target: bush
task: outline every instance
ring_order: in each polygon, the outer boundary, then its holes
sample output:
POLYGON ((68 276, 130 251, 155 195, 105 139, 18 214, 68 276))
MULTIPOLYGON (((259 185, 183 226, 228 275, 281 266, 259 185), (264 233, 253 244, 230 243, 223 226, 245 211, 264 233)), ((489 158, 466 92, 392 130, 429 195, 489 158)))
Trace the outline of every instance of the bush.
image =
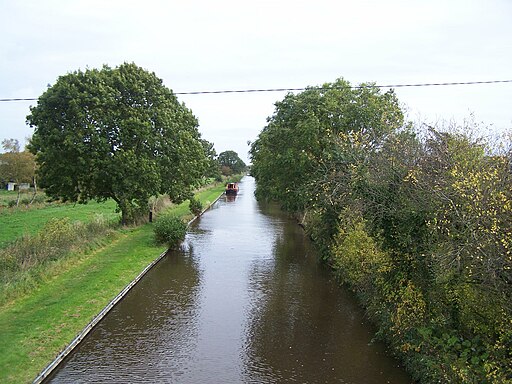
POLYGON ((191 198, 189 204, 189 208, 192 213, 196 216, 197 216, 202 213, 203 207, 202 202, 194 198, 191 198))
POLYGON ((331 255, 333 266, 341 280, 357 290, 361 292, 368 292, 375 283, 375 279, 382 273, 391 270, 391 262, 387 254, 381 250, 376 242, 366 231, 364 221, 359 218, 349 219, 345 218, 342 222, 338 231, 332 242, 331 255))
POLYGON ((162 244, 167 244, 169 248, 176 248, 185 237, 187 225, 178 217, 174 216, 162 216, 159 220, 155 222, 154 231, 155 239, 157 243, 162 244))

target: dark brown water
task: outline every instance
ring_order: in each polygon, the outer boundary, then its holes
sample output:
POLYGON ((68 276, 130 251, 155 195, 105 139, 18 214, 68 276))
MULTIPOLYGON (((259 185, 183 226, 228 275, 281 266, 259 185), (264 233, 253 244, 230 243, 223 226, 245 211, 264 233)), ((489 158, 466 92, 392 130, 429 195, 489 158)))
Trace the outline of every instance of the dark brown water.
POLYGON ((385 352, 383 345, 371 343, 372 331, 351 295, 337 286, 326 269, 319 264, 314 251, 299 226, 273 207, 259 205, 254 198, 254 180, 247 176, 240 185, 240 194, 235 198, 224 198, 192 226, 182 251, 170 253, 125 297, 69 357, 51 379, 52 383, 133 382, 197 383, 411 383, 410 379, 385 352))

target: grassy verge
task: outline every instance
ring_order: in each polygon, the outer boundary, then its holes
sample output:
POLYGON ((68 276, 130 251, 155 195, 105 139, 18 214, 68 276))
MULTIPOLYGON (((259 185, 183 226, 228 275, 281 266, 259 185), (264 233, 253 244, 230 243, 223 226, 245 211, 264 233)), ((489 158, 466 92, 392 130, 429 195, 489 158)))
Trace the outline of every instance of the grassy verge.
MULTIPOLYGON (((44 282, 32 293, 7 304, 0 308, 0 382, 5 383, 30 382, 74 337, 92 318, 146 266, 165 250, 162 246, 155 245, 153 239, 152 224, 148 224, 138 227, 119 230, 110 234, 108 238, 104 238, 98 247, 72 257, 57 261, 58 265, 57 272, 48 274, 44 282)), ((201 192, 195 196, 205 206, 216 199, 225 187, 221 185, 201 192)), ((186 219, 189 214, 187 202, 168 210, 166 214, 180 215, 186 219)))

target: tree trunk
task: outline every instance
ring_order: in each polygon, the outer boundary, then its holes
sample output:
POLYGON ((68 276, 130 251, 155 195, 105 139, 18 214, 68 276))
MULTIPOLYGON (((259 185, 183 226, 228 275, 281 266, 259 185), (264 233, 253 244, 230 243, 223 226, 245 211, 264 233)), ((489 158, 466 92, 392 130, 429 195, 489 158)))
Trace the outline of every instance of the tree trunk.
POLYGON ((30 205, 32 204, 35 199, 35 198, 37 194, 37 183, 35 175, 33 178, 34 189, 34 193, 29 204, 30 205))
POLYGON ((17 207, 19 206, 20 196, 20 192, 19 183, 18 185, 18 189, 17 193, 16 206, 17 207))

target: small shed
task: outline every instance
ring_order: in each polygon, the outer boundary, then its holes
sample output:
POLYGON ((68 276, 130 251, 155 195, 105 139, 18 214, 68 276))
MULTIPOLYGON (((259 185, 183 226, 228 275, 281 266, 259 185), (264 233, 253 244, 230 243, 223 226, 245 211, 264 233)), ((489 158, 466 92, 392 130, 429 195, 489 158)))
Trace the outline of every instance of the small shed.
POLYGON ((15 189, 16 183, 12 182, 8 182, 7 186, 7 190, 10 191, 14 191, 15 189))

